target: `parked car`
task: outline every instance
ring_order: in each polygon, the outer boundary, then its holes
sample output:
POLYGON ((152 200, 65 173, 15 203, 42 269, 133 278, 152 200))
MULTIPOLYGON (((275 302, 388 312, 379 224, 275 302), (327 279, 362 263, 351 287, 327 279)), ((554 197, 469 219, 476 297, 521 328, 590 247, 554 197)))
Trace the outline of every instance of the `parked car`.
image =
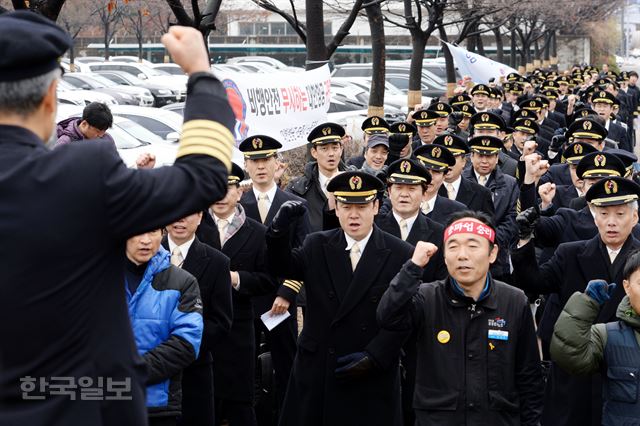
POLYGON ((63 80, 59 80, 57 88, 57 95, 58 99, 61 103, 81 106, 85 106, 92 102, 101 102, 110 106, 118 104, 114 97, 107 94, 91 90, 85 90, 79 89, 63 80))
MULTIPOLYGON (((156 159, 156 167, 174 164, 178 144, 168 142, 155 135, 136 123, 126 118, 114 115, 114 121, 113 125, 107 132, 113 139, 116 145, 117 150, 124 163, 129 167, 135 167, 136 160, 140 154, 147 153, 151 153, 155 155, 156 159)), ((83 108, 81 107, 66 105, 58 105, 56 123, 71 117, 81 117, 83 108)))
POLYGON ((226 63, 229 64, 255 63, 262 63, 268 65, 273 68, 281 70, 285 70, 288 68, 287 65, 277 59, 266 56, 244 56, 242 57, 236 57, 227 59, 226 63))
POLYGON ((119 104, 128 105, 138 105, 140 101, 134 95, 125 92, 116 88, 111 88, 91 77, 90 75, 81 73, 66 73, 62 76, 62 80, 74 86, 79 89, 88 90, 92 90, 108 94, 114 97, 119 104))
POLYGON ((172 75, 160 70, 157 70, 138 63, 114 62, 106 62, 102 63, 92 63, 87 65, 92 72, 107 71, 123 71, 133 75, 142 80, 153 82, 163 86, 173 91, 178 101, 183 100, 186 96, 186 90, 187 76, 182 76, 172 75))
POLYGON ((150 66, 151 68, 163 71, 169 74, 174 75, 184 76, 186 75, 180 66, 174 63, 162 63, 160 64, 153 64, 150 66))
MULTIPOLYGON (((360 63, 356 64, 346 64, 336 65, 331 77, 372 77, 372 64, 368 63, 360 63)), ((421 78, 422 92, 424 96, 435 97, 439 97, 446 94, 446 87, 440 82, 438 77, 433 75, 424 69, 421 74, 421 78)), ((407 81, 409 74, 409 66, 404 64, 396 65, 392 64, 386 66, 386 80, 390 82, 403 91, 402 86, 394 82, 387 77, 391 74, 407 76, 407 81)))
POLYGON ((143 64, 147 66, 151 66, 154 64, 153 63, 143 58, 141 60, 139 57, 135 56, 121 55, 123 56, 111 56, 109 57, 109 61, 116 62, 139 63, 143 64))
POLYGON ((179 134, 181 130, 183 121, 183 116, 175 112, 159 108, 138 107, 132 106, 117 105, 111 108, 113 114, 123 117, 135 122, 164 140, 171 142, 176 142, 179 138, 179 134))
POLYGON ((134 87, 141 87, 150 91, 153 98, 153 106, 160 107, 178 101, 179 91, 170 89, 164 84, 160 84, 147 80, 142 80, 129 73, 122 71, 103 71, 98 71, 94 73, 110 80, 119 85, 134 87))

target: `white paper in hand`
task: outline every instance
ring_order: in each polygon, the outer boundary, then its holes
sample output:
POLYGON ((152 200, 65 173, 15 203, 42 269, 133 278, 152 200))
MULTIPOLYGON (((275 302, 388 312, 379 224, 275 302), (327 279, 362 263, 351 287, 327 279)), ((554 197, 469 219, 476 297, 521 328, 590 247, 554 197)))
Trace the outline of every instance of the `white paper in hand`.
POLYGON ((282 314, 272 315, 271 311, 267 311, 267 312, 261 315, 261 319, 264 324, 267 328, 270 331, 290 316, 290 312, 286 311, 282 314))

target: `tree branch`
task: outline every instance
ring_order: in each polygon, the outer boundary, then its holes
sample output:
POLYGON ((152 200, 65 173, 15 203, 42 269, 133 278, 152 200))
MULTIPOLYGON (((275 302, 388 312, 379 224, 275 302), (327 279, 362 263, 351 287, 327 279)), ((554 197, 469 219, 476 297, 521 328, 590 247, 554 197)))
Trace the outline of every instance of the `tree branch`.
POLYGON ((183 5, 182 4, 181 0, 167 0, 167 3, 171 9, 177 20, 179 25, 194 27, 194 21, 187 13, 183 5))
POLYGON ((328 57, 332 55, 348 34, 349 36, 349 30, 352 26, 361 8, 362 8, 363 0, 356 0, 352 9, 348 16, 342 24, 332 40, 327 47, 328 57))

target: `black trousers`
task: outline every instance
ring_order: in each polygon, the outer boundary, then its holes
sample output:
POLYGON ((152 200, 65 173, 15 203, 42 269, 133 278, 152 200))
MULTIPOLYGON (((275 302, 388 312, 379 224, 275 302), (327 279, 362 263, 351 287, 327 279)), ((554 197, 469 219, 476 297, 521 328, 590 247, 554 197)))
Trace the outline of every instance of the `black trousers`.
POLYGON ((216 426, 220 426, 223 420, 226 420, 229 426, 256 426, 257 422, 254 408, 251 402, 242 402, 229 400, 225 400, 216 398, 215 400, 216 426))
POLYGON ((176 418, 171 416, 166 416, 164 417, 149 417, 149 426, 176 426, 177 422, 176 418))
POLYGON ((181 426, 212 426, 214 423, 214 401, 213 374, 211 356, 208 352, 206 359, 197 361, 183 370, 182 385, 182 415, 178 424, 181 426))
POLYGON ((293 302, 289 308, 291 316, 284 321, 272 330, 268 331, 261 320, 256 320, 254 324, 256 329, 256 349, 259 354, 261 331, 265 334, 266 342, 270 350, 275 373, 274 382, 276 400, 278 411, 282 406, 283 402, 297 348, 297 307, 293 302))

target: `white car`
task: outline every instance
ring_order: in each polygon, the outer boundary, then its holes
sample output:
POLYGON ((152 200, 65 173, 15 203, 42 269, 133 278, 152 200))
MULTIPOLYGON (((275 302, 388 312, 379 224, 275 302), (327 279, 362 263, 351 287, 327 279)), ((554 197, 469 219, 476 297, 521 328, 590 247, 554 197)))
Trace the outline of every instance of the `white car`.
POLYGON ((283 70, 287 69, 287 65, 277 59, 265 56, 245 56, 241 57, 230 58, 225 62, 228 64, 233 64, 235 65, 245 63, 262 63, 268 65, 272 68, 283 70))
POLYGON ((167 73, 172 75, 185 76, 184 72, 180 66, 174 63, 161 63, 159 64, 154 64, 150 65, 151 68, 163 71, 167 73))
POLYGON ((179 139, 179 135, 182 129, 183 119, 182 115, 175 112, 160 108, 139 107, 122 105, 118 105, 110 108, 113 115, 117 115, 131 120, 135 122, 163 139, 171 142, 175 142, 179 139))
POLYGON ((104 103, 110 106, 118 104, 115 98, 110 95, 92 90, 86 90, 78 89, 70 84, 61 80, 58 81, 57 94, 58 100, 62 103, 74 105, 85 106, 92 102, 99 102, 104 103))
MULTIPOLYGON (((112 127, 106 132, 114 139, 118 153, 127 167, 134 168, 136 160, 140 154, 147 153, 151 153, 155 155, 156 159, 156 163, 155 167, 159 167, 173 164, 175 160, 178 144, 174 142, 168 142, 155 135, 136 123, 126 118, 114 115, 114 122, 112 127)), ((71 117, 81 117, 83 108, 75 106, 63 105, 58 105, 56 123, 71 117)))
POLYGON ((109 61, 116 62, 139 63, 143 64, 147 66, 151 66, 154 64, 153 63, 145 59, 141 59, 136 56, 131 56, 124 55, 120 56, 111 56, 109 57, 109 61))
MULTIPOLYGON (((385 105, 389 105, 399 109, 406 114, 408 113, 407 103, 408 99, 406 94, 389 82, 385 81, 385 88, 384 101, 385 105)), ((331 79, 333 85, 352 85, 360 87, 363 90, 369 91, 371 84, 371 78, 365 77, 355 77, 343 78, 335 77, 331 79)), ((431 98, 427 98, 428 99, 424 102, 428 104, 431 98)))
POLYGON ((90 63, 88 66, 92 72, 107 71, 122 71, 133 75, 141 79, 161 85, 173 91, 179 99, 177 101, 183 100, 186 96, 186 85, 188 78, 186 75, 181 76, 169 74, 163 71, 151 68, 139 63, 115 62, 110 61, 101 63, 90 63))

